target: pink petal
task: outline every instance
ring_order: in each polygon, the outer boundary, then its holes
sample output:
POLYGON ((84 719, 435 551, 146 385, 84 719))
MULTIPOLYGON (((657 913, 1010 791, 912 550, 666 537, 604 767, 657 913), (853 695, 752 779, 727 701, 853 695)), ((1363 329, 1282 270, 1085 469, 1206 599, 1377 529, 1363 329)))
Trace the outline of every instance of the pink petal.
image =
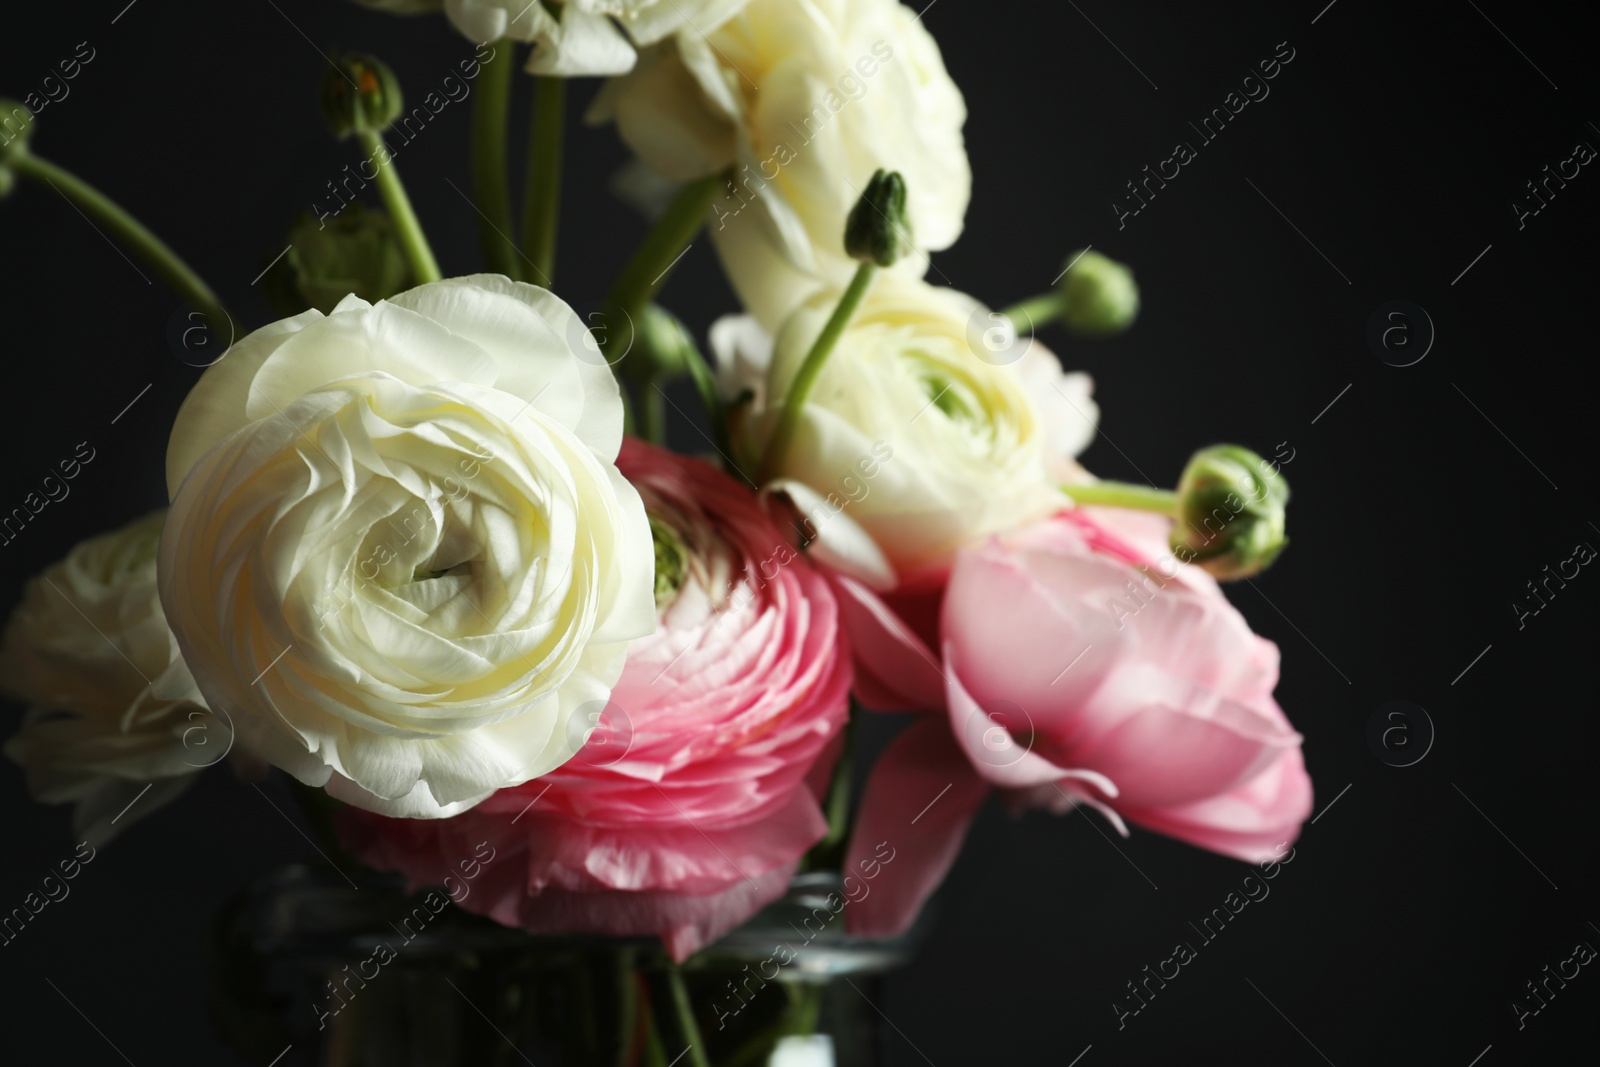
POLYGON ((1299 746, 1283 751, 1278 760, 1248 783, 1225 794, 1176 807, 1153 810, 1122 810, 1131 821, 1198 846, 1250 862, 1261 862, 1279 857, 1276 847, 1296 841, 1303 821, 1312 813, 1313 791, 1299 746))
POLYGON ((858 936, 893 936, 905 931, 915 919, 926 899, 937 889, 957 856, 968 828, 990 788, 971 768, 942 719, 929 717, 916 722, 897 737, 884 752, 869 777, 856 820, 844 868, 848 931, 858 936))
POLYGON ((855 693, 861 702, 872 709, 884 711, 937 709, 943 706, 944 679, 939 660, 909 622, 897 615, 880 596, 856 579, 834 573, 830 576, 839 605, 841 619, 855 653, 855 693))
POLYGON ((1285 749, 1299 746, 1300 737, 1286 724, 1222 694, 1195 685, 1152 664, 1134 664, 1115 671, 1082 709, 1088 723, 1115 723, 1110 729, 1075 737, 1056 758, 1077 767, 1096 770, 1113 780, 1121 791, 1118 808, 1165 808, 1218 795, 1249 781, 1277 760, 1285 749))

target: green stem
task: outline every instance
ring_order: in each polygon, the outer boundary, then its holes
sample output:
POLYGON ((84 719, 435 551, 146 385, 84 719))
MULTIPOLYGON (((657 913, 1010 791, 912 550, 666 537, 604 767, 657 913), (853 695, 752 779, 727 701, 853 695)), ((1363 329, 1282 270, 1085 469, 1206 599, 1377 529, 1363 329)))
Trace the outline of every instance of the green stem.
POLYGON ((1001 314, 1009 318, 1021 333, 1030 329, 1035 330, 1057 319, 1061 313, 1062 307, 1060 295, 1052 291, 1019 302, 1003 310, 1001 314))
POLYGON ((376 169, 376 183, 416 282, 422 283, 440 280, 442 274, 406 192, 395 165, 379 133, 368 129, 357 132, 358 141, 376 169))
POLYGON ((669 1067, 658 1026, 653 1013, 646 1018, 646 1037, 644 1055, 644 1060, 646 1067, 669 1067))
MULTIPOLYGON (((666 276, 703 222, 707 209, 724 178, 720 172, 687 184, 641 243, 613 286, 609 303, 625 313, 629 321, 638 317, 660 288, 666 276)), ((618 339, 626 342, 624 352, 632 341, 631 335, 618 339)), ((613 330, 611 335, 616 336, 623 331, 613 330)))
POLYGON ((794 983, 789 987, 790 1007, 786 1021, 786 1035, 799 1036, 809 1036, 816 1032, 822 1008, 823 986, 806 983, 794 983))
POLYGON ((805 403, 831 353, 868 291, 878 268, 870 261, 862 261, 829 320, 807 354, 786 393, 781 414, 763 455, 760 482, 769 481, 779 470, 796 432, 805 403))
POLYGON ((644 380, 640 386, 638 409, 639 435, 654 444, 665 445, 665 399, 660 386, 661 379, 653 376, 644 380))
POLYGON ((92 186, 67 170, 18 148, 6 162, 7 168, 22 176, 51 186, 87 217, 105 228, 157 273, 178 295, 202 314, 217 337, 233 337, 234 321, 216 294, 180 256, 119 205, 92 186))
POLYGON ((1090 484, 1062 486, 1063 490, 1079 505, 1103 505, 1155 512, 1170 516, 1177 515, 1179 501, 1178 494, 1174 491, 1117 482, 1102 481, 1090 484))
POLYGON ((711 427, 711 436, 717 450, 725 457, 731 457, 731 448, 726 411, 721 402, 712 370, 697 345, 689 345, 690 354, 685 361, 687 368, 699 394, 711 427))
POLYGON ((657 970, 651 971, 649 979, 649 999, 651 1008, 652 1036, 667 1057, 678 1057, 673 1063, 681 1063, 686 1067, 710 1067, 679 965, 669 959, 657 970))
POLYGON ((533 111, 523 212, 523 251, 531 265, 533 280, 546 287, 552 287, 560 200, 566 78, 541 76, 534 80, 533 111))
POLYGON ((519 277, 517 246, 510 234, 514 231, 507 165, 506 132, 512 82, 515 74, 515 47, 511 41, 503 39, 496 43, 496 55, 483 65, 472 110, 471 153, 474 203, 478 211, 480 238, 486 261, 492 270, 515 279, 519 277))
POLYGON ((625 947, 617 950, 610 963, 610 971, 617 998, 617 1049, 614 1067, 628 1067, 632 1064, 639 1013, 638 983, 634 968, 634 952, 632 948, 625 947))
POLYGON ((753 1067, 766 1062, 779 1042, 786 1036, 808 1036, 816 1033, 821 1011, 823 991, 822 987, 796 981, 784 981, 780 983, 787 998, 787 1006, 779 1018, 746 1041, 722 1062, 720 1067, 753 1067))

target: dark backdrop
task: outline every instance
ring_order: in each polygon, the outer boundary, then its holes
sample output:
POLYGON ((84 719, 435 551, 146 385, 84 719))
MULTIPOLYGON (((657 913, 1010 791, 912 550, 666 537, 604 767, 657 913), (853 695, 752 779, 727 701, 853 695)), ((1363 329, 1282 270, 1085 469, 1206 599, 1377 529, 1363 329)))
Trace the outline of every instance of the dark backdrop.
MULTIPOLYGON (((1086 463, 1104 477, 1172 483, 1193 447, 1221 439, 1292 453, 1292 547, 1270 574, 1229 591, 1255 627, 1284 648, 1280 700, 1303 734, 1320 813, 1273 887, 1120 1031, 1110 1002, 1242 881, 1246 867, 1144 831, 1118 841, 1098 819, 984 812, 942 895, 934 938, 884 992, 888 1064, 1220 1062, 1222 1055, 1279 1064, 1568 1062, 1592 1054, 1600 979, 1586 970, 1520 1030, 1509 1002, 1582 939, 1600 946, 1595 903, 1593 624, 1600 579, 1585 570, 1521 628, 1511 602, 1582 540, 1600 547, 1592 447, 1592 264, 1600 178, 1585 167, 1520 226, 1512 199, 1582 140, 1599 146, 1592 43, 1571 9, 1486 0, 1405 6, 1350 0, 1247 4, 986 3, 940 0, 924 14, 972 110, 966 133, 976 181, 966 234, 933 275, 998 305, 1045 289, 1068 251, 1088 243, 1136 267, 1145 311, 1128 335, 1092 346, 1047 333, 1068 364, 1094 373, 1105 417, 1086 463), (1424 707, 1437 734, 1423 761, 1400 769, 1381 762, 1366 735, 1375 708, 1396 698, 1424 707), (1366 338, 1374 310, 1397 299, 1422 307, 1437 336, 1423 361, 1388 366, 1366 338), (1189 129, 1282 42, 1295 56, 1213 144, 1189 129), (1114 202, 1184 139, 1198 156, 1120 227, 1114 202)), ((354 154, 325 134, 315 100, 324 64, 315 47, 368 47, 420 92, 471 48, 438 21, 394 21, 334 0, 11 4, 0 17, 0 92, 21 97, 87 40, 96 57, 38 119, 35 149, 103 185, 189 257, 252 325, 269 317, 253 279, 284 242, 289 221, 354 154)), ((99 456, 0 556, 0 602, 75 541, 160 503, 164 436, 195 372, 168 341, 176 299, 141 276, 64 201, 30 186, 0 204, 0 342, 5 358, 0 507, 17 503, 84 439, 99 456)), ((183 802, 127 832, 1 954, 7 1038, 31 1062, 118 1063, 110 1042, 134 1064, 236 1062, 214 1042, 203 1011, 199 947, 208 912, 237 885, 310 849, 258 793, 214 771, 183 802)), ((601 294, 644 225, 610 199, 599 177, 624 158, 611 133, 575 123, 593 84, 575 91, 560 283, 574 303, 601 294)), ((448 275, 479 264, 465 169, 467 106, 447 110, 398 161, 448 275)), ((0 908, 10 909, 72 848, 66 812, 32 805, 15 768, 0 766, 5 842, 0 908)), ((703 240, 686 256, 665 297, 699 331, 733 303, 703 240)), ((1428 328, 1414 310, 1403 324, 1419 346, 1428 328)))

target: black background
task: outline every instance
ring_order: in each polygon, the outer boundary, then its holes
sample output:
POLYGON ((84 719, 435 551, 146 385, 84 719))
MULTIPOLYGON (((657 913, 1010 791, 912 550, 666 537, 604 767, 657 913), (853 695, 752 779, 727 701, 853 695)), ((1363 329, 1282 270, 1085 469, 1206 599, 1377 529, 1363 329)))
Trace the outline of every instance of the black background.
MULTIPOLYGON (((885 988, 887 1064, 1058 1063, 1189 1062, 1354 1063, 1546 1063, 1592 1057, 1600 977, 1587 968, 1520 1031, 1509 1001, 1582 939, 1596 945, 1594 616, 1600 577, 1586 569, 1520 631, 1510 603, 1581 540, 1600 547, 1592 455, 1593 255, 1600 175, 1586 168, 1520 230, 1510 205, 1522 183, 1599 138, 1591 38, 1568 6, 1303 0, 1290 4, 1003 4, 937 0, 924 16, 967 99, 975 194, 963 238, 929 275, 999 306, 1047 288, 1068 251, 1087 243, 1135 266, 1145 305, 1135 329, 1108 343, 1044 339, 1097 380, 1103 430, 1085 460, 1102 477, 1172 484, 1191 449, 1218 439, 1292 452, 1291 548, 1269 574, 1229 592, 1256 629, 1284 648, 1280 701, 1303 734, 1320 816, 1301 836, 1294 863, 1122 1031, 1110 1004, 1249 873, 1244 866, 1144 831, 1123 842, 1095 817, 984 813, 943 892, 933 939, 885 988), (1296 57, 1199 157, 1120 230, 1110 204, 1196 122, 1285 40, 1296 57), (1384 765, 1365 738, 1372 711, 1398 697, 1426 707, 1438 734, 1428 757, 1406 769, 1384 765), (1369 315, 1396 298, 1425 307, 1438 333, 1427 359, 1403 369, 1384 364, 1365 341, 1369 315)), ((252 327, 272 317, 252 279, 284 245, 287 225, 356 154, 325 132, 315 98, 328 46, 362 47, 386 57, 419 96, 472 50, 439 20, 396 21, 334 0, 137 1, 8 5, 0 20, 0 92, 21 98, 87 39, 97 56, 38 119, 33 148, 108 190, 189 258, 252 327)), ((177 299, 148 283, 59 196, 30 185, 0 204, 0 350, 4 355, 0 507, 8 511, 84 439, 98 457, 0 556, 0 602, 75 541, 161 504, 165 433, 194 377, 167 340, 177 299)), ((311 850, 260 794, 215 770, 182 801, 114 842, 0 957, 10 1062, 115 1063, 172 1064, 237 1062, 211 1036, 203 1006, 199 938, 210 911, 237 885, 311 850)), ((602 177, 625 158, 611 131, 578 124, 592 82, 574 90, 558 287, 575 304, 602 294, 644 225, 607 195, 602 177)), ((448 275, 479 265, 465 159, 469 104, 449 107, 397 161, 448 275)), ((0 766, 1 911, 16 905, 73 846, 66 811, 33 805, 15 768, 0 766)), ((703 236, 681 263, 663 298, 699 331, 734 304, 703 236)), ((702 448, 687 423, 676 423, 675 445, 702 448)))

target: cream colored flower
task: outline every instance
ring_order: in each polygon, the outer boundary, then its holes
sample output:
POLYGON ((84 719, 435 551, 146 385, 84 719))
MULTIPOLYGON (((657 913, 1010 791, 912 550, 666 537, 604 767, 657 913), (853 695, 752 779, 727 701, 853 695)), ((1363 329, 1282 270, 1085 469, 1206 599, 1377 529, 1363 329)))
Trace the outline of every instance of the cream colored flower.
MULTIPOLYGON (((795 498, 807 514, 818 498, 844 500, 840 521, 815 524, 826 549, 837 550, 852 526, 863 528, 881 550, 896 580, 915 579, 947 564, 956 547, 1035 518, 1069 503, 1058 487, 1072 455, 1089 443, 1097 415, 1086 374, 1064 374, 1055 356, 1037 342, 1020 341, 998 352, 983 344, 991 313, 965 294, 884 272, 878 279, 830 357, 807 400, 795 437, 776 473, 778 488, 803 487, 795 498), (874 459, 871 479, 863 479, 863 460, 874 459)), ((739 423, 739 447, 753 462, 765 446, 790 383, 837 301, 837 293, 819 293, 790 316, 770 344, 750 318, 724 318, 711 332, 727 397, 749 396, 739 423)))
MULTIPOLYGON (((646 163, 666 177, 683 181, 734 167, 733 188, 714 205, 709 228, 731 280, 748 310, 769 330, 820 285, 844 286, 856 264, 842 248, 846 218, 877 168, 898 170, 906 179, 913 232, 922 250, 945 249, 960 236, 972 178, 961 134, 967 108, 945 69, 939 49, 912 9, 894 0, 754 0, 718 28, 688 27, 642 57, 638 69, 606 86, 590 117, 615 119, 621 136, 646 163)), ((898 268, 920 276, 928 267, 927 255, 915 255, 898 268)))
POLYGON ((21 730, 4 746, 6 755, 26 770, 30 792, 41 802, 74 804, 74 834, 96 846, 184 791, 199 770, 221 760, 231 744, 231 730, 208 713, 168 628, 157 593, 157 552, 165 510, 76 545, 67 556, 30 581, 6 628, 0 651, 0 688, 29 705, 21 730))
POLYGON ((523 782, 563 763, 583 742, 566 724, 579 707, 606 697, 621 670, 628 641, 654 630, 652 537, 638 495, 613 466, 623 433, 619 389, 602 361, 579 358, 584 328, 571 308, 543 289, 482 274, 424 285, 374 305, 350 296, 327 317, 314 310, 257 330, 205 373, 179 413, 169 445, 168 478, 174 499, 160 561, 162 603, 202 692, 232 713, 243 741, 267 761, 347 802, 392 816, 440 817, 466 809, 494 790, 523 782))

